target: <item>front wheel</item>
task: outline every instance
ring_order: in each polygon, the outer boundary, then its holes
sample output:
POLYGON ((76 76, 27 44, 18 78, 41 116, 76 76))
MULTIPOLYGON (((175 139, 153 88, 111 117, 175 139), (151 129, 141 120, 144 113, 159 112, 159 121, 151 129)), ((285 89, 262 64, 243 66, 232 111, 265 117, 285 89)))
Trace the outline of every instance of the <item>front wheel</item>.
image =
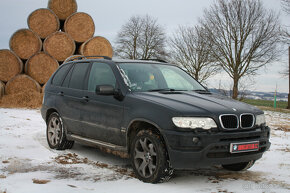
POLYGON ((61 118, 59 114, 55 112, 49 116, 47 123, 47 131, 46 133, 47 137, 47 141, 50 148, 60 150, 70 149, 73 147, 74 141, 70 141, 66 139, 66 136, 64 126, 61 118))
POLYGON ((241 171, 246 170, 253 166, 255 162, 254 160, 247 162, 243 162, 239 163, 226 165, 222 165, 223 168, 230 171, 241 171))
POLYGON ((137 177, 142 181, 149 183, 158 183, 169 180, 173 173, 173 170, 170 165, 166 149, 164 144, 161 140, 159 136, 150 130, 140 130, 134 138, 131 144, 130 158, 132 163, 133 169, 137 177))

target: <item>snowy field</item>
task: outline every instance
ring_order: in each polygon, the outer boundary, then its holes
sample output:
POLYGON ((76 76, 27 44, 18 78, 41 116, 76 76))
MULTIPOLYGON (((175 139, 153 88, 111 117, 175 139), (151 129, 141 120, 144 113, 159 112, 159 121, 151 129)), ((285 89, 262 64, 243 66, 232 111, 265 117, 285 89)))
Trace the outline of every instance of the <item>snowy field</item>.
POLYGON ((5 109, 0 109, 0 193, 37 193, 54 192, 71 193, 100 192, 109 193, 120 192, 133 193, 151 192, 165 193, 188 192, 192 193, 199 192, 274 192, 281 193, 290 191, 290 114, 272 112, 266 111, 267 124, 272 127, 271 138, 272 145, 270 151, 266 152, 262 159, 258 160, 250 170, 242 172, 229 172, 218 167, 205 168, 192 171, 180 171, 176 173, 173 179, 166 183, 160 184, 147 184, 140 181, 134 177, 128 160, 104 153, 96 149, 76 144, 71 150, 63 151, 57 151, 49 149, 46 140, 45 131, 46 127, 39 110, 5 109))

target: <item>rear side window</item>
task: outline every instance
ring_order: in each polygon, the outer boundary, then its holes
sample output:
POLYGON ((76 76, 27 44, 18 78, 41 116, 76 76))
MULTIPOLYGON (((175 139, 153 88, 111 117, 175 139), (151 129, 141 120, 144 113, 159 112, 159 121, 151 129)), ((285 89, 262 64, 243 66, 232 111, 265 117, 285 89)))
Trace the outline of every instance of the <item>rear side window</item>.
POLYGON ((69 86, 69 82, 72 74, 73 68, 73 67, 69 69, 69 71, 66 76, 62 84, 62 87, 68 87, 69 86))
POLYGON ((56 73, 53 78, 52 83, 52 84, 56 86, 60 86, 61 85, 64 78, 66 74, 68 69, 69 69, 70 65, 65 65, 61 67, 56 73))
POLYGON ((113 72, 111 68, 108 64, 95 62, 96 63, 93 63, 89 77, 88 86, 88 91, 91 92, 95 92, 96 86, 99 85, 111 85, 115 87, 116 81, 116 79, 113 72))
POLYGON ((69 88, 78 89, 83 89, 83 85, 86 77, 85 76, 89 66, 89 63, 76 63, 72 72, 72 73, 69 84, 69 88))

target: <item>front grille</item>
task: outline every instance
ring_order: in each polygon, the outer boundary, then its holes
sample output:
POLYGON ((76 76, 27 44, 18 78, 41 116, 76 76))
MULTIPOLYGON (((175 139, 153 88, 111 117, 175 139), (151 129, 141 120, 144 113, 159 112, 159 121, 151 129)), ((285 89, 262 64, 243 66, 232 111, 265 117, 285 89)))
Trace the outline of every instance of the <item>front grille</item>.
POLYGON ((220 121, 223 128, 226 129, 237 129, 239 124, 238 119, 239 118, 235 115, 221 115, 220 117, 220 121))
POLYGON ((242 114, 241 117, 241 128, 249 128, 253 127, 254 123, 254 116, 251 114, 242 114))

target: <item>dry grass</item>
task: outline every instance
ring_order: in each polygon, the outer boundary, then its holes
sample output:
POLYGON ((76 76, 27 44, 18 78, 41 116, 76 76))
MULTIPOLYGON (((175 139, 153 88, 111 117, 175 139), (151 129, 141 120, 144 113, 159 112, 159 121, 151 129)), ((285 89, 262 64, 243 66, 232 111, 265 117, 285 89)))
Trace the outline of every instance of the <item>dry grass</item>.
POLYGON ((36 179, 32 179, 33 183, 38 184, 46 184, 50 182, 50 180, 44 180, 36 179))
MULTIPOLYGON (((278 130, 286 132, 290 132, 290 126, 288 125, 286 126, 282 125, 284 126, 280 126, 275 129, 276 130, 278 130)), ((275 125, 274 124, 274 126, 275 126, 275 125)))
POLYGON ((4 175, 0 175, 0 179, 3 179, 7 177, 4 175))

